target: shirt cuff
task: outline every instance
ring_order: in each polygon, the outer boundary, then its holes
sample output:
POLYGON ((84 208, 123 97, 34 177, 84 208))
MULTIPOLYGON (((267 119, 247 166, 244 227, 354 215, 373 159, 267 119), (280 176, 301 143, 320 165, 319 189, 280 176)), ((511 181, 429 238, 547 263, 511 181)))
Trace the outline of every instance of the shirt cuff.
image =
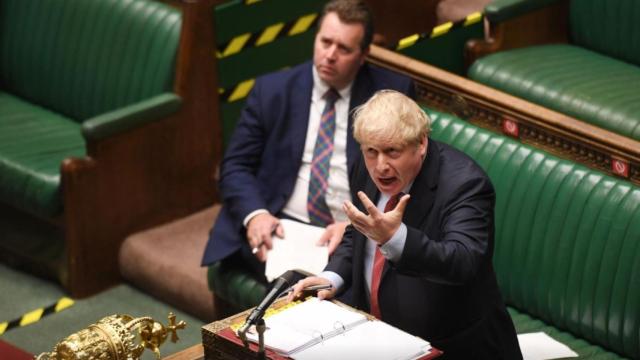
POLYGON ((248 214, 244 219, 243 222, 244 227, 246 228, 250 220, 257 215, 264 213, 269 213, 269 211, 265 209, 257 209, 248 214))
POLYGON ((331 282, 331 284, 334 288, 334 289, 338 290, 344 285, 344 281, 341 276, 334 272, 328 271, 322 271, 318 276, 318 277, 323 278, 331 282))
POLYGON ((379 247, 381 252, 384 257, 390 261, 394 262, 398 262, 400 260, 403 250, 405 246, 407 234, 407 228, 405 224, 401 223, 399 228, 394 234, 389 241, 379 247))

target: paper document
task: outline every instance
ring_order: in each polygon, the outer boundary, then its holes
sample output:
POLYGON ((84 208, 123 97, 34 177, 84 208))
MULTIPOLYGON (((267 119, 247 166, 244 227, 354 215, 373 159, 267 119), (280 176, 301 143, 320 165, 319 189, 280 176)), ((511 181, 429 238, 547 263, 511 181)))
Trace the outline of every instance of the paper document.
MULTIPOLYGON (((271 315, 264 318, 267 329, 264 334, 265 346, 283 355, 289 355, 296 352, 350 329, 362 323, 367 322, 367 318, 362 314, 328 301, 319 300, 314 297, 305 301, 295 303, 277 310, 271 315)), ((257 342, 259 338, 252 328, 247 335, 249 340, 257 342)))
POLYGON ((292 359, 299 360, 350 359, 385 360, 406 360, 419 358, 429 353, 431 348, 429 342, 409 334, 381 321, 368 321, 355 327, 346 333, 340 334, 325 340, 316 345, 303 350, 293 355, 292 359))
POLYGON ((273 236, 273 248, 268 252, 265 270, 265 276, 270 282, 288 270, 299 269, 307 271, 313 274, 317 274, 323 270, 328 261, 328 247, 324 246, 317 246, 316 244, 325 230, 324 228, 310 225, 291 220, 283 219, 279 221, 284 231, 284 239, 273 236))
POLYGON ((542 360, 563 358, 572 357, 578 357, 578 354, 573 351, 567 346, 564 344, 559 342, 543 332, 535 332, 537 333, 518 334, 518 340, 524 360, 542 360))

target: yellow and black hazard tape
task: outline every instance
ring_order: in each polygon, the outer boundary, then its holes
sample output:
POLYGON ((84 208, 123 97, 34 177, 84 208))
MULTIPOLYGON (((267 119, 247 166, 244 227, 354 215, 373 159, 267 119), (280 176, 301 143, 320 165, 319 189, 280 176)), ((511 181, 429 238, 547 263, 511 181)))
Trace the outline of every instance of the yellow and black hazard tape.
POLYGON ((481 12, 474 12, 460 21, 444 23, 433 28, 431 32, 427 33, 415 34, 404 38, 399 41, 394 50, 401 50, 409 47, 426 38, 433 38, 441 36, 456 28, 469 26, 478 22, 481 21, 483 16, 481 12))
POLYGON ((252 88, 255 82, 255 79, 250 79, 243 81, 234 86, 231 86, 225 89, 221 88, 219 90, 219 98, 221 103, 230 102, 228 103, 234 102, 240 100, 244 98, 248 95, 252 88))
POLYGON ((44 317, 51 314, 59 312, 73 305, 74 301, 71 299, 66 297, 62 297, 55 303, 49 306, 43 308, 39 308, 29 312, 14 320, 7 322, 0 322, 0 335, 4 334, 7 331, 17 327, 21 327, 35 323, 44 317))
POLYGON ((318 13, 312 13, 300 17, 287 23, 281 22, 274 24, 254 33, 247 33, 236 36, 224 44, 219 44, 216 54, 217 58, 224 58, 235 54, 247 48, 265 45, 272 42, 277 39, 284 37, 297 35, 306 32, 316 24, 318 17, 318 13))

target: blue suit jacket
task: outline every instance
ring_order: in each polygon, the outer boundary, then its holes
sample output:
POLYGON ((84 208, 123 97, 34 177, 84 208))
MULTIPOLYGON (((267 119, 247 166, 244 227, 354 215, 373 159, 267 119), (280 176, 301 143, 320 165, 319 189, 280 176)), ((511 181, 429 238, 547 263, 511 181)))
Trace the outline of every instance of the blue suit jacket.
MULTIPOLYGON (((445 144, 429 139, 426 158, 410 190, 411 197, 404 212, 403 221, 408 231, 404 249, 398 263, 385 262, 381 279, 378 298, 383 321, 427 340, 444 352, 445 359, 522 359, 515 331, 500 294, 492 265, 494 230, 494 213, 495 193, 489 178, 477 164, 464 154, 445 144)), ((349 225, 342 241, 331 258, 326 269, 337 273, 345 280, 345 287, 351 287, 352 306, 368 312, 370 304, 364 272, 366 237, 349 225)), ((379 197, 379 191, 369 176, 363 161, 359 161, 351 175, 351 182, 357 190, 361 190, 376 203, 379 197)), ((361 202, 356 197, 354 203, 364 212, 361 202)))
MULTIPOLYGON (((228 146, 221 167, 220 186, 223 202, 223 206, 211 233, 202 261, 203 265, 209 265, 230 255, 244 246, 248 246, 242 221, 252 211, 263 208, 274 214, 279 214, 292 193, 300 166, 305 143, 313 85, 312 62, 307 62, 286 71, 269 74, 258 78, 249 96, 228 146)), ((409 78, 365 64, 361 68, 353 84, 350 105, 350 110, 363 103, 377 91, 383 89, 395 89, 414 98, 414 86, 409 78)), ((352 135, 352 117, 349 121, 347 143, 347 168, 351 170, 360 153, 359 147, 352 135)))

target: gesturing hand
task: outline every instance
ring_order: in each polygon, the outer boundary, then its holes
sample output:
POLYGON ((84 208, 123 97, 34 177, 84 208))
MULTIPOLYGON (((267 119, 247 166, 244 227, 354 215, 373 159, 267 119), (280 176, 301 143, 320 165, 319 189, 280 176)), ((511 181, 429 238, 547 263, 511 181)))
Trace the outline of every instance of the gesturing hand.
POLYGON ((278 237, 283 238, 284 234, 284 231, 280 223, 279 219, 268 213, 261 213, 251 218, 247 225, 247 239, 251 248, 256 249, 255 256, 262 262, 266 261, 267 255, 267 250, 272 249, 272 234, 275 233, 278 237))
POLYGON ((380 245, 384 244, 390 239, 400 226, 405 209, 411 195, 406 194, 402 196, 397 205, 393 210, 386 212, 381 212, 371 200, 360 190, 358 196, 369 215, 365 214, 357 209, 351 202, 347 201, 343 204, 343 209, 354 227, 357 230, 380 245))

